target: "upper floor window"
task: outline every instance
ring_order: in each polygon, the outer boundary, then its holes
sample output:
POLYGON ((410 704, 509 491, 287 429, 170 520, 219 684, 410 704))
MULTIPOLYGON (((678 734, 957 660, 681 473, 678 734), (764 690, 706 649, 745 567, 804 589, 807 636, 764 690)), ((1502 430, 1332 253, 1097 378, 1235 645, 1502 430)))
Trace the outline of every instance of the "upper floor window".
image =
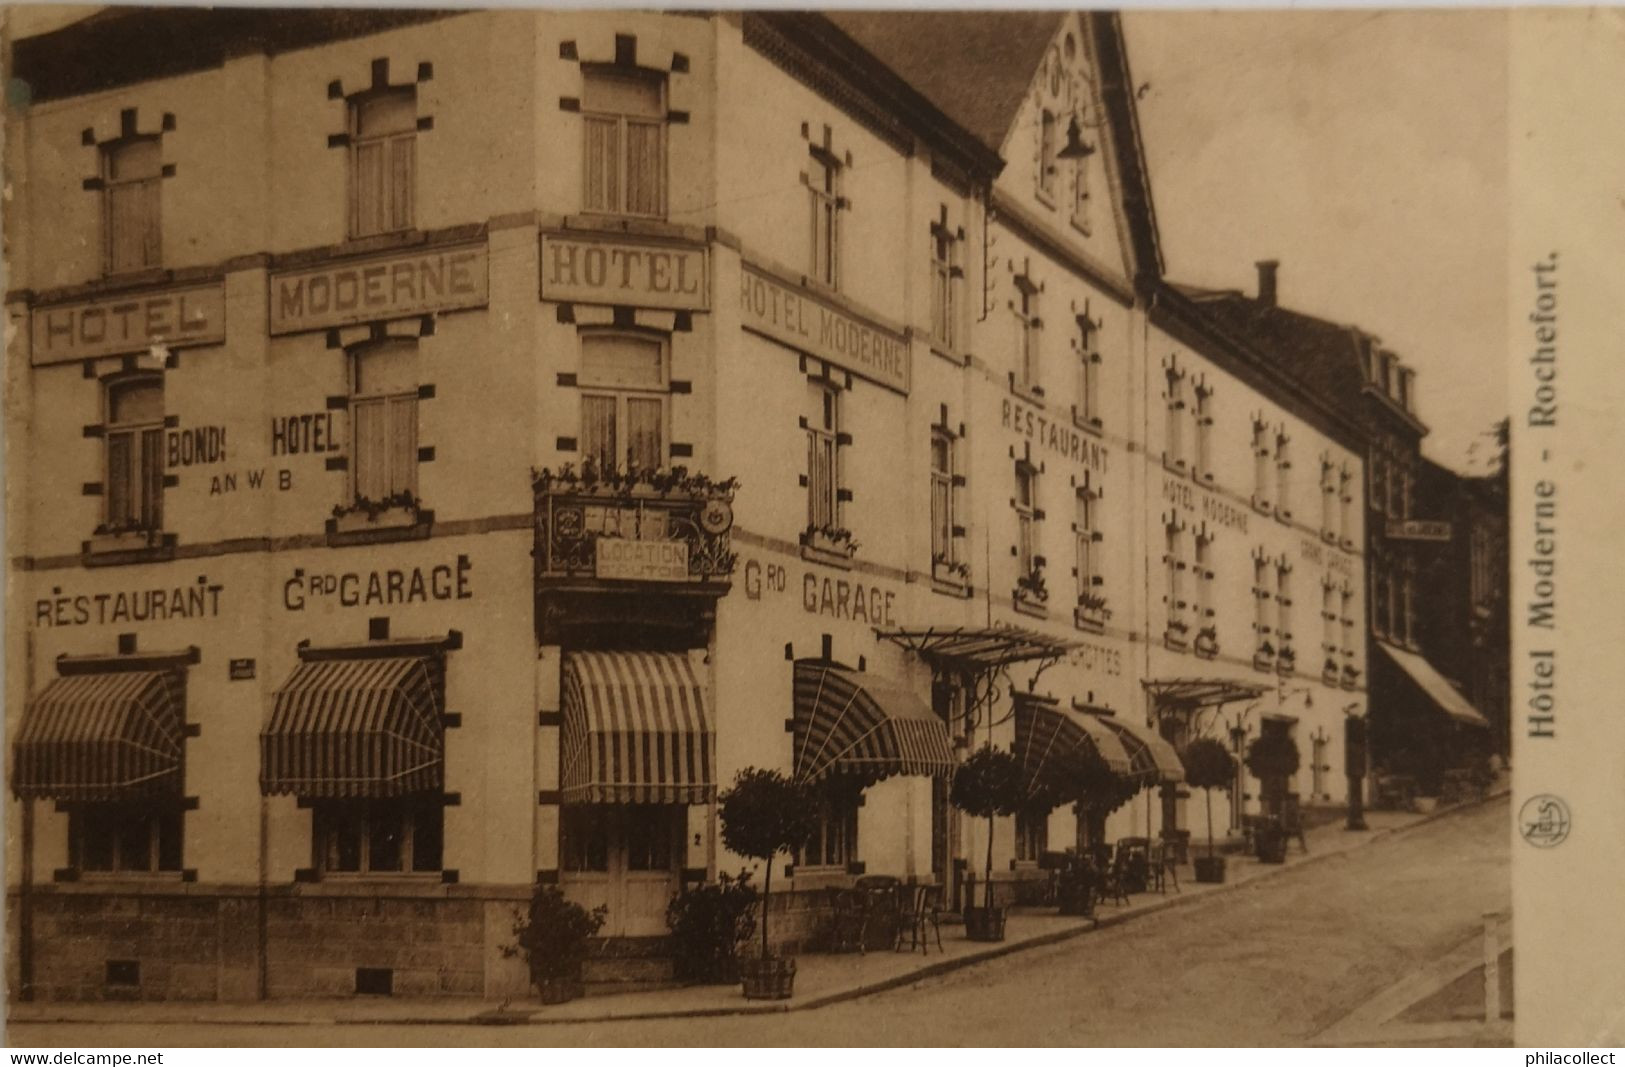
POLYGON ((1198 626, 1208 626, 1207 620, 1213 617, 1215 612, 1212 595, 1215 574, 1212 568, 1212 536, 1199 533, 1194 539, 1193 576, 1195 585, 1196 613, 1198 626))
POLYGON ((1276 473, 1275 509, 1277 514, 1284 519, 1290 518, 1292 514, 1290 499, 1291 474, 1290 439, 1283 430, 1276 435, 1275 461, 1276 473))
POLYGON ((1182 631, 1187 628, 1184 618, 1186 603, 1183 597, 1183 573, 1187 566, 1183 558, 1183 538, 1181 530, 1175 525, 1170 524, 1165 530, 1165 571, 1168 629, 1182 631))
POLYGON ((1254 628, 1256 635, 1257 651, 1262 654, 1273 651, 1274 645, 1269 638, 1272 628, 1270 623, 1269 606, 1273 595, 1268 584, 1270 566, 1268 560, 1261 554, 1256 554, 1253 559, 1254 567, 1253 593, 1255 606, 1254 619, 1254 628))
POLYGON ((1192 469, 1193 476, 1211 482, 1214 478, 1211 451, 1211 429, 1213 422, 1211 410, 1212 389, 1200 382, 1194 389, 1195 404, 1192 415, 1195 450, 1192 469))
POLYGON ((810 160, 807 180, 811 198, 811 272, 814 280, 832 288, 839 288, 841 251, 840 232, 840 215, 844 202, 841 192, 842 164, 832 151, 826 147, 814 145, 809 148, 810 160))
POLYGON ((106 397, 108 422, 105 430, 106 502, 105 522, 108 532, 155 531, 162 528, 164 401, 162 379, 148 376, 109 382, 106 397))
POLYGON ((1253 502, 1257 507, 1265 508, 1269 507, 1269 473, 1271 454, 1269 442, 1269 430, 1267 425, 1260 417, 1253 420, 1252 439, 1252 447, 1254 470, 1253 502))
POLYGON ((1345 655, 1352 658, 1355 654, 1354 625, 1353 611, 1354 593, 1352 587, 1345 581, 1339 588, 1339 598, 1340 606, 1339 615, 1341 627, 1342 645, 1345 655))
POLYGON ((1094 591, 1096 586, 1103 584, 1100 555, 1098 542, 1102 539, 1098 517, 1099 497, 1086 487, 1080 489, 1077 494, 1075 531, 1076 549, 1076 558, 1075 562, 1079 605, 1084 605, 1097 595, 1094 591))
POLYGON ((839 528, 839 455, 838 440, 840 421, 840 394, 834 387, 820 382, 813 385, 814 416, 807 421, 808 437, 808 523, 812 530, 831 530, 839 528))
POLYGON ((1275 624, 1278 638, 1282 648, 1286 648, 1293 637, 1292 621, 1291 566, 1284 557, 1275 562, 1275 599, 1277 612, 1275 624))
POLYGON ((932 431, 930 451, 932 558, 934 564, 952 565, 956 562, 954 481, 955 465, 955 442, 952 435, 940 428, 932 431))
POLYGON ((1369 617, 1371 630, 1378 637, 1386 636, 1390 632, 1388 624, 1388 563, 1385 558, 1375 557, 1370 560, 1368 569, 1370 590, 1369 617))
POLYGON ((414 225, 416 116, 417 104, 414 86, 364 94, 351 101, 351 172, 352 178, 351 235, 357 238, 409 229, 414 225))
POLYGON ((1085 315, 1080 315, 1078 319, 1079 329, 1078 345, 1079 359, 1079 403, 1076 409, 1078 419, 1091 426, 1100 428, 1100 373, 1102 358, 1098 346, 1098 326, 1085 315))
POLYGON ((1384 454, 1379 447, 1374 446, 1370 455, 1369 468, 1369 487, 1368 496, 1371 509, 1380 513, 1386 511, 1388 465, 1384 454))
POLYGON ((1039 391, 1040 385, 1040 367, 1042 323, 1039 306, 1040 290, 1027 275, 1020 275, 1015 278, 1017 293, 1013 306, 1018 330, 1019 374, 1017 380, 1018 385, 1027 390, 1039 391))
POLYGON ((1165 462, 1182 471, 1186 468, 1184 430, 1186 404, 1184 397, 1184 373, 1174 368, 1169 368, 1166 377, 1167 384, 1165 422, 1165 462))
POLYGON ((1320 474, 1321 512, 1320 529, 1326 539, 1335 539, 1336 533, 1338 485, 1335 466, 1328 456, 1322 456, 1320 474))
POLYGON ((418 353, 415 341, 397 340, 368 345, 354 351, 353 359, 353 388, 350 409, 352 440, 351 464, 354 501, 409 506, 416 502, 418 453, 418 353))
POLYGON ((666 465, 665 429, 668 388, 666 346, 662 340, 646 336, 614 332, 583 334, 581 340, 582 361, 578 382, 581 392, 581 447, 583 458, 593 460, 601 470, 654 471, 666 465))
POLYGON ((585 131, 583 209, 589 212, 662 218, 666 209, 665 83, 657 74, 603 67, 584 67, 581 106, 585 131))
POLYGON ((102 148, 104 220, 104 260, 107 273, 117 273, 159 266, 161 262, 160 187, 162 174, 161 143, 157 136, 135 136, 114 142, 102 148))
POLYGON ((1322 596, 1323 648, 1329 657, 1338 650, 1339 627, 1338 622, 1338 589, 1332 579, 1326 577, 1322 582, 1322 596))
POLYGON ((1353 494, 1352 489, 1354 475, 1346 464, 1339 470, 1338 483, 1338 503, 1339 515, 1337 532, 1340 540, 1346 546, 1352 546, 1354 532, 1352 515, 1353 507, 1353 494))
POLYGON ((1015 468, 1015 496, 1013 502, 1014 510, 1017 517, 1017 556, 1019 576, 1026 577, 1039 569, 1037 525, 1040 514, 1037 504, 1037 469, 1024 461, 1018 461, 1015 468))
POLYGON ((958 234, 948 226, 945 207, 940 219, 931 224, 931 265, 932 271, 931 304, 931 319, 933 335, 941 345, 952 349, 959 343, 958 332, 959 302, 957 298, 957 291, 961 270, 958 265, 958 234))
POLYGON ((1044 109, 1041 114, 1039 134, 1039 157, 1038 190, 1042 197, 1053 200, 1057 173, 1058 133, 1058 119, 1055 113, 1049 109, 1044 109))

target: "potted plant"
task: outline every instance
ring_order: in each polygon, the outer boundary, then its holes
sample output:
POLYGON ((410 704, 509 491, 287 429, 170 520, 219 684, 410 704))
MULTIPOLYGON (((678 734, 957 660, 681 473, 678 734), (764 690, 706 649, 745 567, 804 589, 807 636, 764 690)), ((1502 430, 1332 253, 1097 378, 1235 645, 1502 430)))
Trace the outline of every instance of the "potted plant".
POLYGON ((522 916, 516 913, 513 928, 515 943, 501 947, 503 955, 510 958, 519 954, 525 958, 532 982, 544 1004, 562 1003, 582 996, 581 971, 589 940, 599 932, 607 916, 607 906, 601 905, 589 912, 580 905, 568 900, 557 886, 538 886, 533 894, 527 913, 522 916))
POLYGON ((1225 879, 1225 858, 1215 853, 1211 802, 1211 791, 1216 788, 1224 788, 1234 783, 1235 759, 1223 743, 1213 738, 1201 738, 1192 742, 1184 752, 1185 775, 1186 782, 1190 787, 1203 789, 1205 794, 1208 836, 1208 855, 1194 859, 1195 877, 1198 882, 1222 883, 1225 879))
POLYGON ((1048 593, 1043 573, 1042 565, 1035 562, 1031 570, 1017 579, 1017 593, 1018 599, 1037 604, 1041 604, 1047 601, 1048 593))
MULTIPOLYGON (((1254 740, 1248 748, 1246 763, 1249 772, 1264 784, 1266 797, 1279 800, 1284 795, 1283 784, 1299 769, 1300 757, 1296 742, 1289 734, 1282 732, 1267 732, 1254 740)), ((1258 858, 1264 862, 1285 862, 1286 834, 1277 811, 1272 809, 1266 813, 1255 834, 1255 842, 1258 858)))
POLYGON ((1289 645, 1283 644, 1277 659, 1277 670, 1283 675, 1291 675, 1295 668, 1295 652, 1289 645))
POLYGON ((1195 638, 1195 651, 1200 655, 1210 658, 1217 655, 1219 649, 1216 625, 1206 625, 1197 631, 1195 638))
POLYGON ((985 744, 955 770, 950 791, 950 802, 959 810, 973 817, 986 818, 988 822, 988 841, 985 867, 983 907, 978 908, 967 904, 964 910, 967 936, 974 941, 1000 941, 1004 940, 1005 910, 994 906, 991 882, 995 817, 1014 815, 1028 798, 1019 762, 1012 753, 985 744))
POLYGON ((732 787, 718 798, 723 845, 743 857, 765 861, 766 869, 760 904, 760 950, 757 955, 739 960, 744 996, 750 999, 785 999, 791 995, 796 967, 794 958, 773 955, 769 942, 768 917, 773 861, 780 852, 792 852, 805 844, 816 830, 816 804, 807 787, 774 770, 750 767, 739 772, 732 787))
POLYGON ((755 931, 755 908, 758 897, 748 870, 742 870, 736 878, 721 872, 716 882, 685 889, 669 901, 666 915, 677 976, 683 980, 706 984, 733 984, 740 981, 739 951, 755 931))

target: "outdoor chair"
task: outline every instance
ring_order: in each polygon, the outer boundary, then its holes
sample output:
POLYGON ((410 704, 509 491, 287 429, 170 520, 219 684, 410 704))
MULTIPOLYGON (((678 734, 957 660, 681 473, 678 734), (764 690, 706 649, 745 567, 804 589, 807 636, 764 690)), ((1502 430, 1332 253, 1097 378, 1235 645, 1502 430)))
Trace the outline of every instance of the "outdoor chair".
POLYGON ((905 930, 910 938, 910 951, 917 947, 924 954, 928 954, 927 923, 934 931, 939 951, 943 951, 940 930, 940 918, 942 894, 942 886, 935 884, 917 884, 905 888, 899 916, 899 923, 894 951, 902 948, 905 930))
POLYGON ((1127 851, 1120 846, 1111 856, 1110 860, 1102 866, 1099 888, 1099 898, 1104 901, 1110 899, 1123 904, 1128 904, 1128 895, 1126 889, 1126 867, 1127 851))
POLYGON ((860 896, 864 915, 861 940, 864 950, 869 946, 872 932, 881 935, 874 938, 881 947, 894 943, 898 935, 899 888, 901 880, 891 875, 867 875, 856 878, 853 891, 860 896))
POLYGON ((1149 852, 1149 869, 1152 887, 1161 894, 1166 895, 1168 884, 1171 879, 1176 894, 1182 891, 1179 885, 1177 869, 1177 857, 1171 843, 1158 842, 1151 844, 1149 852))
POLYGON ((1289 794, 1284 800, 1281 812, 1282 827, 1288 839, 1296 838, 1305 854, 1309 852, 1299 799, 1295 794, 1289 794))
POLYGON ((831 935, 831 950, 837 952, 864 951, 868 912, 864 895, 852 889, 837 888, 829 890, 833 919, 831 935))

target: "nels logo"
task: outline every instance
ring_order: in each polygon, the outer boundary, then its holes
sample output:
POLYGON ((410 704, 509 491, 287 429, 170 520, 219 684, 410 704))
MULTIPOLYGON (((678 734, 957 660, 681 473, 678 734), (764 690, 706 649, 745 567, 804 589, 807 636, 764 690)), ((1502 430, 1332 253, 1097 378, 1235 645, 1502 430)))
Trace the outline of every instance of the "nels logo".
POLYGON ((1519 815, 1519 830, 1524 839, 1531 845, 1538 848, 1551 848, 1563 842, 1569 834, 1571 823, 1571 816, 1567 805, 1558 797, 1546 793, 1529 798, 1522 806, 1519 815))

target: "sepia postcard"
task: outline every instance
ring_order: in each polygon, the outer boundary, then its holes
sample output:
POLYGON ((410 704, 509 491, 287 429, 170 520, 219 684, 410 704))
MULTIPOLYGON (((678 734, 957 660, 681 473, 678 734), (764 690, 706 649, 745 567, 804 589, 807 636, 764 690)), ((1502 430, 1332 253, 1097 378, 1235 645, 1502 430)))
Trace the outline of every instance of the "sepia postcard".
POLYGON ((1425 1046, 1599 1048, 1625 1043, 1625 745, 1620 453, 1625 450, 1625 10, 690 10, 18 6, 4 12, 5 1032, 10 1046, 1425 1046))

